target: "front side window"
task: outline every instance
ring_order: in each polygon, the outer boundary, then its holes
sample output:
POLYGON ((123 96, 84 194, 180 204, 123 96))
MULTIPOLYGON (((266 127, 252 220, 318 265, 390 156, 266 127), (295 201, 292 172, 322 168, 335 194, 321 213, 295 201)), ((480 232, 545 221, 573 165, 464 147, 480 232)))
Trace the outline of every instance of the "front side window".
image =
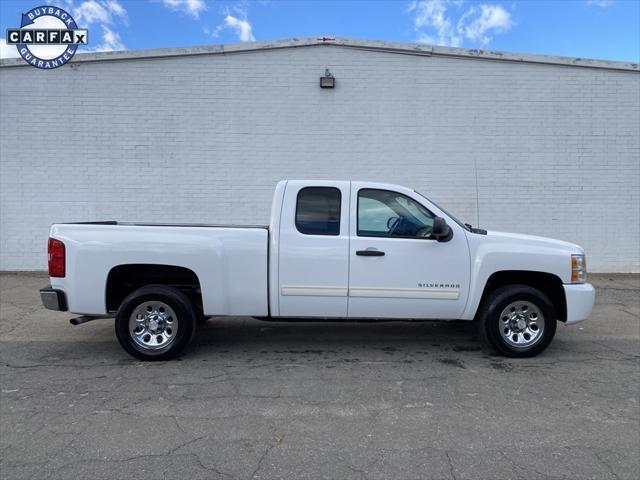
POLYGON ((358 193, 357 232, 358 236, 394 237, 411 238, 424 238, 431 236, 435 216, 426 208, 411 198, 397 192, 375 189, 361 189, 358 193))
POLYGON ((311 235, 339 235, 340 231, 340 223, 341 193, 339 189, 332 187, 307 187, 302 189, 298 192, 296 208, 295 221, 296 227, 300 233, 311 235))

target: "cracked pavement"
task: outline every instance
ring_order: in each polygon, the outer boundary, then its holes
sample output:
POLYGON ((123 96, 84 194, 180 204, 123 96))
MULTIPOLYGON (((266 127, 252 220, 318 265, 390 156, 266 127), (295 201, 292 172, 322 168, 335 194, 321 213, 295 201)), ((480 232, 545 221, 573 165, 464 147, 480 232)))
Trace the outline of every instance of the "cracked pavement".
POLYGON ((43 274, 4 274, 0 274, 0 478, 5 479, 339 479, 635 479, 640 477, 640 369, 640 275, 593 275, 589 280, 598 287, 595 311, 587 322, 569 327, 561 326, 551 347, 537 358, 517 360, 495 356, 481 349, 471 322, 308 323, 260 321, 247 318, 213 318, 201 327, 193 344, 178 361, 145 364, 130 357, 117 345, 112 320, 97 320, 74 328, 67 320, 73 315, 44 310, 37 291, 49 281, 43 274))

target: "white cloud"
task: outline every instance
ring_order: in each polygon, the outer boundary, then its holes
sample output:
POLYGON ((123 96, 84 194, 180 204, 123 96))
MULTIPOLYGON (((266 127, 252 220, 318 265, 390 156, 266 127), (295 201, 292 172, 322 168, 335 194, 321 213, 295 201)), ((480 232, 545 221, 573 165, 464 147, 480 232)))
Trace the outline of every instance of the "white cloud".
POLYGON ((246 19, 241 19, 233 16, 228 13, 224 21, 226 27, 233 29, 235 33, 241 42, 251 42, 256 40, 252 32, 252 26, 250 22, 246 19))
POLYGON ((417 42, 423 44, 427 44, 431 45, 437 43, 435 39, 431 36, 425 33, 420 33, 417 39, 417 42))
POLYGON ((165 6, 174 10, 181 11, 191 16, 196 19, 199 18, 200 13, 206 10, 207 8, 204 0, 162 0, 162 2, 165 6))
POLYGON ((499 4, 473 4, 465 8, 465 2, 458 0, 423 0, 413 2, 408 9, 414 14, 414 28, 418 34, 417 41, 421 43, 428 43, 448 46, 459 47, 466 41, 473 44, 486 45, 492 40, 492 35, 506 32, 514 26, 514 22, 509 11, 499 4))
POLYGON ((107 0, 107 6, 111 12, 117 16, 123 17, 127 17, 127 13, 123 6, 116 0, 107 0))
POLYGON ((414 26, 416 30, 427 29, 435 31, 435 38, 430 34, 421 33, 423 40, 427 38, 434 38, 437 44, 453 46, 461 46, 462 39, 453 28, 451 18, 448 16, 447 11, 449 4, 448 0, 425 0, 413 2, 408 10, 415 13, 414 22, 414 26))
POLYGON ((488 34, 507 32, 513 25, 513 21, 509 12, 499 5, 493 5, 481 4, 479 8, 472 7, 459 19, 458 30, 464 34, 470 40, 478 41, 483 45, 488 44, 492 38, 488 34))
POLYGON ((82 23, 89 24, 96 22, 100 22, 104 23, 111 22, 111 16, 108 10, 101 4, 93 0, 82 2, 82 3, 73 10, 73 14, 74 18, 78 24, 82 23))
POLYGON ((99 52, 118 51, 122 50, 126 50, 126 47, 122 41, 119 34, 111 29, 105 25, 102 25, 103 35, 102 40, 102 44, 95 47, 95 51, 99 52))
POLYGON ((106 24, 112 24, 116 18, 126 21, 127 17, 127 13, 123 6, 116 0, 87 0, 82 2, 77 6, 72 9, 74 18, 78 24, 84 23, 86 25, 90 25, 95 23, 106 24))
POLYGON ((122 23, 127 24, 128 20, 127 11, 118 0, 84 0, 76 6, 71 6, 72 14, 78 25, 93 27, 90 31, 90 39, 94 39, 98 36, 95 33, 95 26, 102 30, 102 42, 94 47, 94 43, 88 47, 83 48, 82 51, 87 52, 103 52, 127 49, 115 27, 115 23, 122 23))
POLYGON ((0 59, 15 58, 20 56, 16 46, 14 45, 7 45, 5 39, 0 39, 0 59))
POLYGON ((599 7, 604 8, 608 7, 612 5, 612 0, 588 0, 587 3, 588 6, 595 6, 599 7))

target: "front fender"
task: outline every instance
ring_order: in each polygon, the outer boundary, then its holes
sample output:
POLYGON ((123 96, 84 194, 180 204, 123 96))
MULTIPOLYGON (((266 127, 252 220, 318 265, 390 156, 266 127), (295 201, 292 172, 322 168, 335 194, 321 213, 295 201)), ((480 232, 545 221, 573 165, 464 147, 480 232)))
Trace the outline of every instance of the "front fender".
POLYGON ((550 246, 519 244, 514 242, 493 240, 488 241, 478 242, 474 245, 470 241, 471 251, 471 282, 468 300, 462 318, 470 320, 474 318, 481 301, 484 290, 488 280, 493 274, 504 271, 524 271, 551 274, 557 277, 564 283, 569 283, 571 274, 571 251, 550 246))

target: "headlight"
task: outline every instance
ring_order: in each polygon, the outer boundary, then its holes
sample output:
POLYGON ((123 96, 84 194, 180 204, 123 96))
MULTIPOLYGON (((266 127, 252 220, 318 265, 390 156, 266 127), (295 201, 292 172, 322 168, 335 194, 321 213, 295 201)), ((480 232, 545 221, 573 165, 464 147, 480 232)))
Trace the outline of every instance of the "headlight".
POLYGON ((586 280, 586 260, 584 254, 571 254, 571 264, 572 268, 571 275, 571 283, 584 283, 586 280))

